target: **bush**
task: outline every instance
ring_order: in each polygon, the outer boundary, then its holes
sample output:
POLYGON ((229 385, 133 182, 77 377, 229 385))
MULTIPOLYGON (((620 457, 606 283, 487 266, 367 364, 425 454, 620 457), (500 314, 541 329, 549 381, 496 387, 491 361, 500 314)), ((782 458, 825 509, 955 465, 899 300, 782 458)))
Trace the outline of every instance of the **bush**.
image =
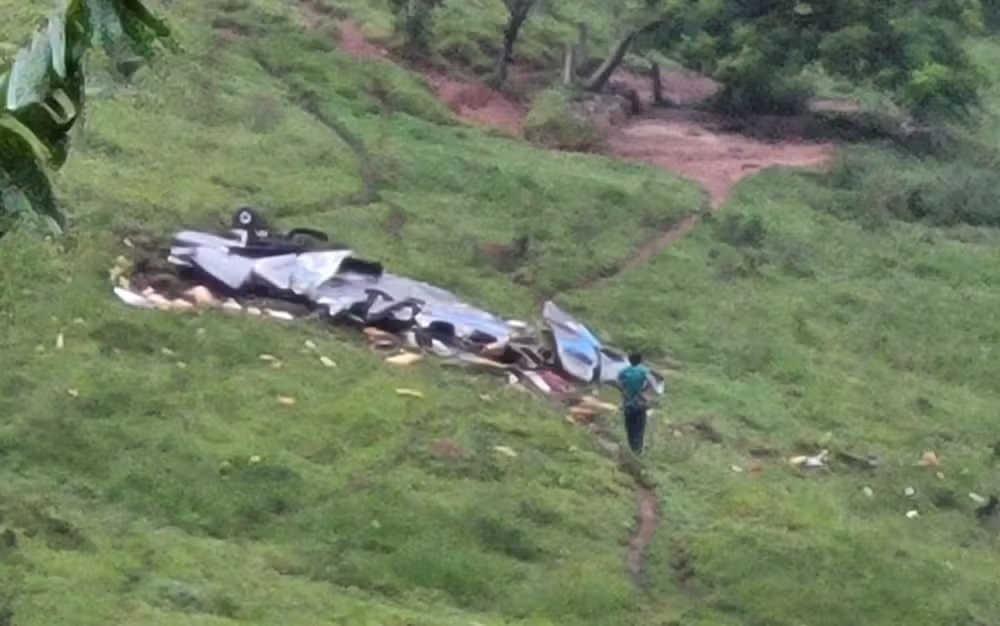
POLYGON ((572 100, 568 93, 559 89, 551 89, 541 93, 535 100, 524 122, 524 132, 527 139, 552 147, 571 150, 590 150, 603 141, 603 133, 594 121, 583 118, 573 111, 572 100))
POLYGON ((712 100, 713 108, 723 113, 731 115, 764 114, 789 115, 801 113, 810 94, 809 86, 800 73, 790 68, 783 68, 775 63, 775 59, 761 52, 745 49, 739 53, 723 59, 714 77, 724 86, 712 100))
POLYGON ((960 225, 1000 227, 1000 198, 995 194, 1000 182, 1000 174, 989 168, 959 160, 949 162, 938 159, 919 159, 884 149, 868 151, 848 151, 831 170, 825 179, 833 192, 817 205, 842 217, 860 218, 876 223, 889 219, 924 222, 936 226, 951 226, 960 225))

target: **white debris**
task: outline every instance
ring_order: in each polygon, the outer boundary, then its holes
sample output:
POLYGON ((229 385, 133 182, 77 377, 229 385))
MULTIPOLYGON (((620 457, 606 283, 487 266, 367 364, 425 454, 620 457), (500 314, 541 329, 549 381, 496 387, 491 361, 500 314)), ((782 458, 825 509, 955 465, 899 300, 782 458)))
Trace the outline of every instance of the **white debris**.
POLYGON ((320 356, 319 359, 324 366, 330 368, 334 368, 338 366, 333 360, 326 356, 320 356))
POLYGON ((61 331, 57 336, 56 340, 55 345, 57 349, 62 349, 64 346, 64 335, 61 331))
POLYGON ((920 514, 917 510, 911 510, 906 513, 906 517, 909 519, 914 519, 918 518, 920 514))
POLYGON ((969 498, 977 504, 982 505, 987 502, 987 498, 976 493, 969 493, 969 498))
POLYGON ((506 456, 513 458, 518 456, 517 452, 511 448, 507 446, 497 445, 499 446, 494 446, 494 450, 506 456))
POLYGON ((874 497, 874 493, 873 489, 869 486, 865 486, 862 490, 862 492, 866 497, 870 498, 874 497))
POLYGON ((270 309, 265 309, 265 313, 270 317, 276 319, 287 321, 292 321, 295 319, 293 315, 285 311, 276 310, 270 309))
POLYGON ((314 342, 310 340, 305 340, 304 345, 306 349, 314 351, 318 349, 318 346, 314 342))
POLYGON ((912 487, 906 487, 904 490, 904 495, 908 497, 913 497, 916 493, 915 489, 912 487))
POLYGON ((149 309, 153 308, 153 304, 143 296, 129 289, 125 289, 121 287, 115 287, 115 294, 121 301, 130 306, 137 307, 141 309, 149 309))

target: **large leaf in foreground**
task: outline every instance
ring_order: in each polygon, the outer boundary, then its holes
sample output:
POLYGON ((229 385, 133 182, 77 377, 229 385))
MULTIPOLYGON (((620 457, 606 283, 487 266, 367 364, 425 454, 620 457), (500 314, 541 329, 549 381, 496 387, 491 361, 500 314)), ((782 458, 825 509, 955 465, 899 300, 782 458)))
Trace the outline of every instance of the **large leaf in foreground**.
MULTIPOLYGON (((136 59, 149 59, 155 54, 157 43, 170 43, 170 32, 165 22, 155 16, 138 0, 71 0, 51 14, 45 26, 38 29, 29 44, 19 50, 9 70, 0 74, 0 146, 4 150, 0 163, 0 222, 30 218, 51 219, 62 226, 64 220, 53 196, 48 176, 63 165, 68 157, 71 134, 83 111, 85 95, 84 57, 90 49, 99 46, 108 54, 116 70, 123 73, 136 66, 136 59)), ((6 230, 0 224, 0 235, 6 230)))

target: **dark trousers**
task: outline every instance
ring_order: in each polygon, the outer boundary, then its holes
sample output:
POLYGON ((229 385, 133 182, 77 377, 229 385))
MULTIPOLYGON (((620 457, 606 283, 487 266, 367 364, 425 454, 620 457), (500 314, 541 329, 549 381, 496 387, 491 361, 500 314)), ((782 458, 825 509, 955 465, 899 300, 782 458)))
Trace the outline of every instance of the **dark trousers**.
POLYGON ((628 443, 634 453, 640 454, 642 451, 647 418, 647 412, 645 407, 641 406, 626 406, 624 409, 625 425, 628 443))

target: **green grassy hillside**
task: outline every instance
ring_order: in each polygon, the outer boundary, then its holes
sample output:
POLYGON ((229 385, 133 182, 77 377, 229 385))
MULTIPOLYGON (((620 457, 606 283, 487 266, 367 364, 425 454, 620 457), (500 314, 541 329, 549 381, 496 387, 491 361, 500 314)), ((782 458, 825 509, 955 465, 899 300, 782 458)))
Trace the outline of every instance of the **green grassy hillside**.
MULTIPOLYGON (((990 228, 863 220, 832 208, 844 199, 822 176, 770 170, 743 184, 720 213, 673 247, 596 291, 575 287, 612 269, 642 242, 706 203, 698 187, 662 171, 594 156, 548 152, 459 123, 414 76, 387 62, 359 61, 335 50, 335 32, 306 31, 289 2, 178 0, 168 6, 184 50, 144 71, 133 87, 96 82, 85 130, 57 187, 71 215, 70 235, 53 243, 14 233, 0 244, 0 625, 115 624, 699 625, 992 624, 1000 612, 996 522, 977 519, 969 492, 988 495, 997 487, 997 327, 1000 237, 990 228), (538 294, 554 295, 606 337, 684 363, 668 380, 669 396, 653 422, 648 465, 663 511, 646 564, 648 590, 633 587, 623 564, 635 512, 633 483, 583 429, 567 424, 559 409, 488 378, 429 364, 393 370, 348 333, 216 313, 168 314, 125 309, 111 295, 106 278, 126 234, 214 226, 246 202, 261 206, 283 226, 317 226, 400 272, 440 284, 508 316, 531 317, 538 294), (829 470, 802 474, 784 458, 823 449, 881 461, 874 472, 835 461, 829 470), (500 270, 477 253, 477 243, 509 241, 529 235, 530 251, 514 268, 500 270), (915 464, 926 449, 941 455, 938 469, 915 464), (712 425, 711 440, 684 426, 696 421, 712 425), (737 472, 766 451, 762 472, 737 472), (424 399, 397 396, 400 386, 423 391, 424 399), (317 352, 337 361, 335 370, 320 365, 317 352), (258 359, 262 353, 279 357, 282 368, 258 359)), ((463 46, 496 27, 498 2, 451 2, 441 27, 463 46)), ((49 3, 0 0, 0 40, 20 42, 49 3)), ((531 26, 524 45, 540 62, 573 22, 548 19, 531 26)), ((340 4, 376 35, 388 32, 388 16, 377 2, 340 4)))

